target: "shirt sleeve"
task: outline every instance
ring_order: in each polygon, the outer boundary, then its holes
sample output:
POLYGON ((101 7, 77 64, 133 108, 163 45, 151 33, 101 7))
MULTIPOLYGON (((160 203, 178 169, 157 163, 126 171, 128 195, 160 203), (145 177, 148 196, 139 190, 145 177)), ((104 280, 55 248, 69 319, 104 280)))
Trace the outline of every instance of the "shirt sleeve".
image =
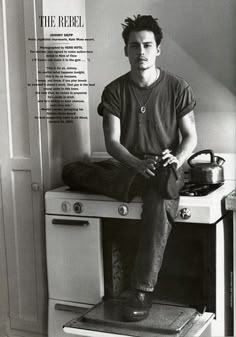
POLYGON ((111 88, 107 86, 104 90, 102 94, 101 101, 98 106, 97 110, 99 115, 102 116, 103 116, 104 109, 105 109, 117 117, 120 118, 120 103, 118 91, 114 89, 116 88, 111 88))
POLYGON ((193 91, 191 87, 185 82, 184 81, 184 85, 181 85, 180 94, 177 96, 176 101, 176 110, 177 118, 178 118, 182 117, 187 114, 193 110, 196 104, 196 100, 195 102, 193 91))

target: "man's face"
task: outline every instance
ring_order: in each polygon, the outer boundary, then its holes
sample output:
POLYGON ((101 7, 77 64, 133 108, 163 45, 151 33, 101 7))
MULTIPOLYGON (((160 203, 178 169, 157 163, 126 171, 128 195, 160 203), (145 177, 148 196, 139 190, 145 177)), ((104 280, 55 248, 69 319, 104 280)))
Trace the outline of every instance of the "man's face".
POLYGON ((125 54, 129 59, 130 64, 132 69, 145 70, 154 66, 155 66, 156 57, 160 55, 160 47, 156 43, 154 33, 150 31, 143 30, 136 32, 134 31, 130 33, 129 40, 127 46, 125 46, 125 54))

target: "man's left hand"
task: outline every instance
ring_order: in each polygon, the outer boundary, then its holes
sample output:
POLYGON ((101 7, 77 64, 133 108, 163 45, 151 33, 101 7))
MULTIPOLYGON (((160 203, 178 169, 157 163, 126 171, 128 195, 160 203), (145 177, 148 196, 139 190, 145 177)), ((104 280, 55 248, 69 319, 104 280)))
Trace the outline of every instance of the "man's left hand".
POLYGON ((177 170, 180 166, 180 164, 176 156, 173 155, 169 149, 167 149, 162 152, 162 157, 161 157, 163 164, 164 167, 170 164, 174 164, 175 162, 176 166, 177 170))

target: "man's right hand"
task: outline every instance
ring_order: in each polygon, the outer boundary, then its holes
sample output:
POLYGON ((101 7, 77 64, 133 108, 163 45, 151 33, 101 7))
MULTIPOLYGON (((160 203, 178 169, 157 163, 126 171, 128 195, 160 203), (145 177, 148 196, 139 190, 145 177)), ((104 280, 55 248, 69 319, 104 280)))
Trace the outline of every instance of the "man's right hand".
POLYGON ((157 158, 153 157, 152 158, 148 158, 140 161, 139 165, 137 167, 137 172, 147 178, 149 178, 155 176, 156 172, 157 158))

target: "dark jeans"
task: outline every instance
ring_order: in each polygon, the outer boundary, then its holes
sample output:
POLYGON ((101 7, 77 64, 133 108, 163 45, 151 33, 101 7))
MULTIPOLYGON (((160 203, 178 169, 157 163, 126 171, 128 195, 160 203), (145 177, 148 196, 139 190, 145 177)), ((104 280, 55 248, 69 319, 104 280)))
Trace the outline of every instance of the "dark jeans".
POLYGON ((156 186, 158 182, 156 177, 147 179, 138 175, 134 180, 131 186, 131 191, 132 195, 141 195, 143 202, 143 210, 141 216, 141 232, 138 250, 132 276, 133 286, 137 289, 147 291, 153 291, 156 284, 159 272, 162 264, 163 256, 167 242, 167 240, 171 230, 171 222, 174 221, 178 208, 179 198, 170 200, 163 199, 160 195, 156 186))
POLYGON ((178 208, 179 198, 167 200, 162 197, 158 191, 158 175, 148 179, 136 173, 130 168, 123 164, 113 159, 109 159, 98 163, 89 163, 79 162, 66 165, 63 170, 63 181, 74 190, 81 190, 90 192, 103 194, 121 201, 130 202, 134 196, 140 195, 143 200, 143 210, 141 216, 141 232, 136 260, 132 274, 133 286, 138 289, 146 291, 153 291, 156 284, 159 272, 162 264, 163 256, 169 234, 171 230, 171 223, 174 219, 178 208))

